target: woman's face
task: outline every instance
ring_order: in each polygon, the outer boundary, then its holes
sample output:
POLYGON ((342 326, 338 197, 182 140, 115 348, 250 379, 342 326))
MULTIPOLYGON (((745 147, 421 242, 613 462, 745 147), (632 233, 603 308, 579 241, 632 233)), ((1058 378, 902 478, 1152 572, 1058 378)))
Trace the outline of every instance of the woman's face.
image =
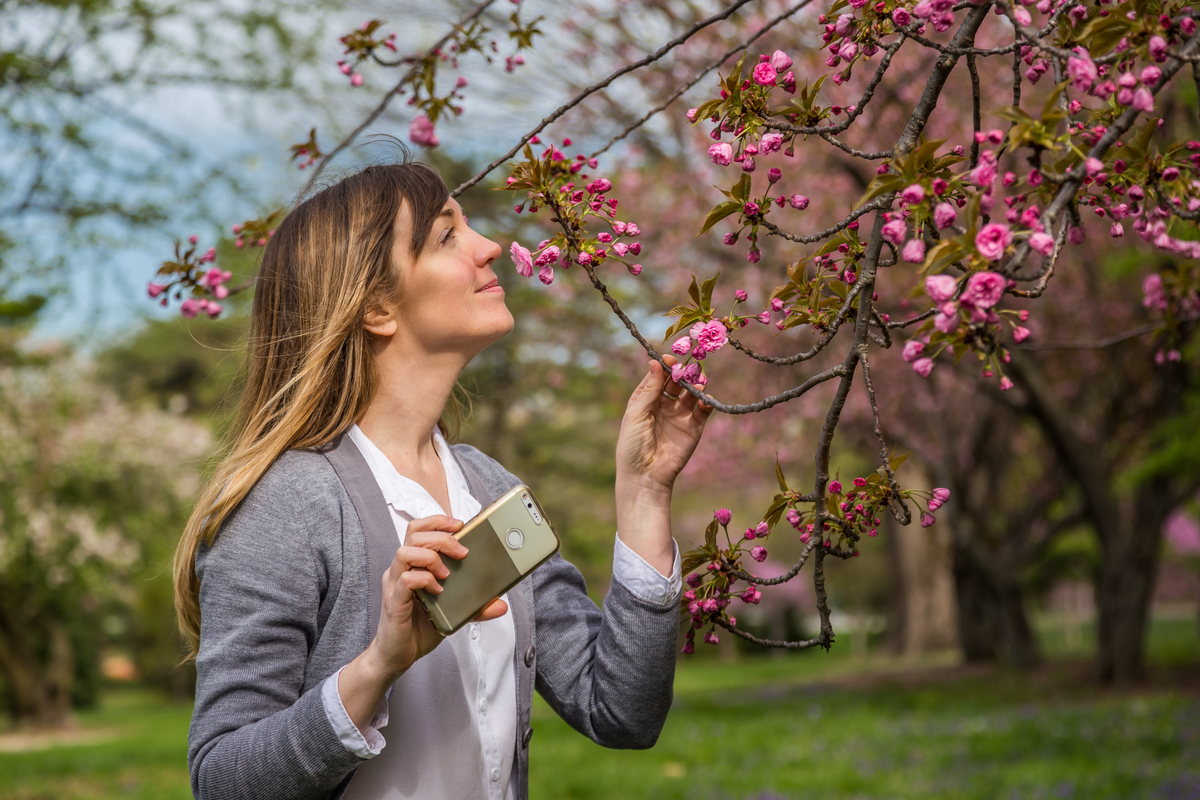
POLYGON ((433 225, 423 249, 414 257, 410 250, 412 223, 408 202, 403 205, 397 219, 392 257, 400 272, 401 299, 397 307, 399 335, 428 354, 459 352, 470 358, 492 342, 511 331, 515 321, 505 305, 504 293, 491 267, 502 251, 500 246, 469 228, 458 202, 449 198, 433 225))

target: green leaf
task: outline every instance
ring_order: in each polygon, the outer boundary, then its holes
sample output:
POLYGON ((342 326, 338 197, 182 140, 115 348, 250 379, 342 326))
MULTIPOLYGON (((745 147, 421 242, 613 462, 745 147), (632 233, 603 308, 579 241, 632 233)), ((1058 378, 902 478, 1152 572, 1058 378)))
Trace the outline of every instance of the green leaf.
POLYGON ((695 570, 708 560, 707 555, 699 549, 695 549, 684 553, 681 559, 681 570, 683 574, 688 574, 695 570))
POLYGON ((1059 99, 1065 91, 1070 81, 1065 81, 1056 85, 1054 89, 1047 98, 1043 106, 1042 115, 1043 121, 1047 121, 1047 117, 1057 113, 1061 115, 1061 111, 1058 107, 1058 103, 1059 99))
POLYGON ((707 312, 712 312, 711 299, 715 284, 719 276, 719 272, 718 274, 707 280, 701 286, 701 298, 700 305, 703 310, 707 312))
POLYGON ((712 209, 706 218, 702 227, 697 234, 697 237, 709 231, 716 223, 740 210, 744 204, 733 200, 728 200, 722 202, 712 209))
POLYGON ((710 522, 705 531, 705 546, 711 548, 715 546, 718 524, 717 520, 714 518, 710 522))
POLYGON ((751 179, 749 173, 743 173, 741 178, 731 191, 734 198, 743 202, 749 197, 751 186, 751 179))
POLYGON ((898 469, 911 455, 913 453, 909 452, 901 455, 892 457, 889 461, 890 468, 894 471, 898 469))
POLYGON ((697 285, 695 276, 693 275, 688 291, 689 295, 698 307, 700 304, 700 293, 697 285))
POLYGON ((904 187, 904 177, 890 172, 874 178, 861 199, 854 205, 857 209, 874 199, 890 191, 897 191, 904 187))

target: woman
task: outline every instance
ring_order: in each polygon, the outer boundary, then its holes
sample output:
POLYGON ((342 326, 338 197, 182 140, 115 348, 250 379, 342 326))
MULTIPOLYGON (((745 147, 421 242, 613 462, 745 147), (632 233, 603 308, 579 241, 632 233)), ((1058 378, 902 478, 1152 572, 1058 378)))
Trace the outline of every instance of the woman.
POLYGON ((412 596, 417 588, 440 593, 446 559, 467 556, 452 534, 484 505, 519 481, 492 460, 468 445, 447 446, 441 419, 458 377, 471 358, 514 326, 492 268, 501 248, 472 230, 435 170, 417 163, 367 168, 299 204, 280 226, 266 248, 254 297, 247 380, 233 446, 200 498, 176 555, 176 604, 198 668, 197 700, 189 738, 189 768, 196 797, 454 797, 525 798, 532 686, 577 730, 609 747, 652 747, 670 706, 680 590, 679 556, 670 532, 671 486, 696 446, 709 412, 653 362, 627 406, 617 447, 614 585, 601 611, 588 598, 579 572, 557 555, 444 642, 412 596), (372 580, 370 541, 385 542, 382 579, 372 580))

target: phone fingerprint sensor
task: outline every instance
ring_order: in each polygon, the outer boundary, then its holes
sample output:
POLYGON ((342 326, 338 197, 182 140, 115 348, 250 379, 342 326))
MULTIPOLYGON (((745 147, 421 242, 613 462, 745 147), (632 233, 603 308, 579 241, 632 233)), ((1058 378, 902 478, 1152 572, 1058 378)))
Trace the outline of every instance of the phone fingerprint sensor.
POLYGON ((521 530, 513 528, 506 533, 506 542, 509 548, 514 549, 519 549, 524 544, 524 536, 521 530))

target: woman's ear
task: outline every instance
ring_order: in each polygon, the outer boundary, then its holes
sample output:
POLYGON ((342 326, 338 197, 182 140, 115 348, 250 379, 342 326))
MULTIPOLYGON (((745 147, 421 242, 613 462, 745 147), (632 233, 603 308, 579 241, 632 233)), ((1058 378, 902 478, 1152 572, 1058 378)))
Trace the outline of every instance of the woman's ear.
POLYGON ((375 336, 390 337, 397 332, 399 325, 395 309, 376 306, 368 310, 364 315, 363 326, 366 331, 375 336))

